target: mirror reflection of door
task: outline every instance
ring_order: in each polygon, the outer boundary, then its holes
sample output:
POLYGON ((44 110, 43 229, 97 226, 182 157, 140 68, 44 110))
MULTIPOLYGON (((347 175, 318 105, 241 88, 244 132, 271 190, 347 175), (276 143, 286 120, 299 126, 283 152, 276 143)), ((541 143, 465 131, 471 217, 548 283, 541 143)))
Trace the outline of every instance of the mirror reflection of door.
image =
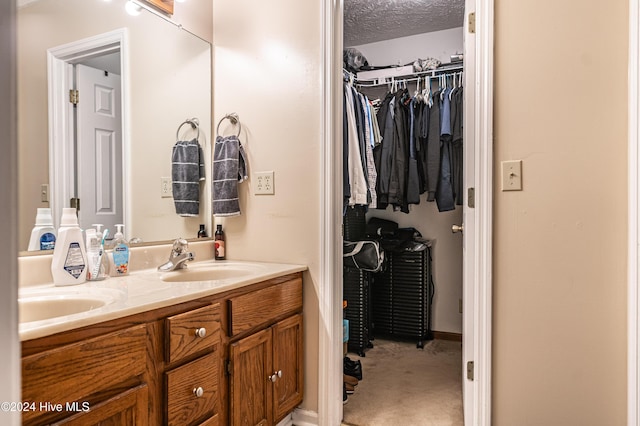
POLYGON ((123 223, 122 188, 122 133, 120 79, 119 74, 79 64, 75 67, 76 86, 79 93, 79 101, 76 105, 76 168, 77 172, 75 177, 76 193, 80 200, 80 208, 78 213, 80 227, 86 229, 97 222, 114 231, 116 223, 123 223))

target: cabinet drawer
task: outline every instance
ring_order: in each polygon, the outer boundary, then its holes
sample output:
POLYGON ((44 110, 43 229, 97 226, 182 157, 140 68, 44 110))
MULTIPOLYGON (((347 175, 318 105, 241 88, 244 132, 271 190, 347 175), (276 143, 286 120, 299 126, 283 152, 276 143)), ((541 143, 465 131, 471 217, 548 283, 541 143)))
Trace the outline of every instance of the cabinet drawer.
POLYGON ((54 424, 51 426, 75 426, 98 425, 136 425, 149 424, 148 415, 148 390, 147 385, 141 385, 137 387, 124 392, 103 402, 91 407, 87 412, 79 413, 54 424))
MULTIPOLYGON (((129 328, 25 357, 22 361, 22 401, 62 403, 78 401, 86 401, 87 397, 116 386, 131 378, 141 376, 146 370, 146 354, 147 332, 145 324, 129 328)), ((27 422, 38 416, 47 413, 35 411, 23 413, 23 421, 27 422)))
POLYGON ((166 320, 166 339, 167 343, 166 352, 166 359, 168 363, 172 363, 210 347, 214 345, 219 341, 220 335, 220 303, 206 306, 205 307, 169 317, 166 320), (199 329, 202 334, 198 334, 199 329))
POLYGON ((219 411, 218 404, 219 397, 218 390, 218 370, 219 360, 218 351, 216 351, 166 373, 167 393, 167 425, 191 425, 197 420, 209 415, 217 415, 219 411), (198 397, 196 393, 197 388, 202 388, 202 394, 198 397))
POLYGON ((230 319, 229 332, 230 336, 234 336, 266 324, 280 317, 293 313, 302 309, 302 278, 297 278, 292 280, 243 295, 229 299, 229 315, 230 319))

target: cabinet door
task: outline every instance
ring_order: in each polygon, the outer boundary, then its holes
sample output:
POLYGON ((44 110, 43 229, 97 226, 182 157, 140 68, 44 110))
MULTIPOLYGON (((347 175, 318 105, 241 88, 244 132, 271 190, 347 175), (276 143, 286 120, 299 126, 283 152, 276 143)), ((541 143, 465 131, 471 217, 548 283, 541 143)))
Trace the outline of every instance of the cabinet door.
POLYGON ((86 407, 80 404, 79 409, 90 408, 90 411, 79 413, 61 421, 53 424, 54 426, 61 425, 67 426, 112 425, 116 426, 139 425, 148 424, 148 390, 147 385, 141 385, 94 406, 86 407))
POLYGON ((264 426, 272 424, 272 386, 271 377, 273 373, 271 369, 272 361, 272 346, 271 329, 266 329, 230 345, 230 356, 232 367, 232 371, 230 379, 230 400, 231 404, 230 413, 231 425, 253 426, 258 425, 264 426))
POLYGON ((273 368, 279 377, 274 384, 274 408, 275 422, 277 423, 302 402, 303 396, 303 351, 302 328, 302 315, 298 314, 284 320, 273 326, 273 368))

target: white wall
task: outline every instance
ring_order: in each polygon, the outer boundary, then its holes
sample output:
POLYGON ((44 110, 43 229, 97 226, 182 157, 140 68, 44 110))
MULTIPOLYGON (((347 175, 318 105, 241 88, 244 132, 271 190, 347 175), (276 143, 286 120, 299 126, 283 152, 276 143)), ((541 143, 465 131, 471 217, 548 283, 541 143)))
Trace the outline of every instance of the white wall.
MULTIPOLYGON (((17 289, 18 285, 17 258, 17 227, 17 165, 16 103, 15 24, 15 2, 9 2, 0 2, 0 55, 3 59, 0 63, 0 126, 3 130, 3 153, 0 157, 0 197, 3 201, 0 205, 0 233, 2 240, 0 247, 0 267, 3 277, 0 281, 0 342, 0 375, 2 382, 0 389, 0 402, 20 402, 20 347, 18 335, 17 289)), ((20 413, 0 411, 0 423, 4 425, 20 425, 20 413)))
MULTIPOLYGON (((320 195, 321 103, 321 9, 319 3, 294 0, 278 0, 274 2, 257 2, 250 0, 214 0, 214 128, 226 113, 237 112, 243 129, 240 138, 248 156, 251 178, 240 186, 241 216, 221 219, 226 234, 227 258, 298 263, 308 265, 310 271, 304 275, 304 302, 305 398, 303 406, 312 411, 317 410, 318 376, 317 360, 319 332, 318 315, 318 294, 320 286, 335 285, 330 282, 319 282, 320 195), (252 189, 254 172, 274 170, 275 196, 255 195, 252 189)), ((222 134, 230 134, 237 131, 227 119, 219 128, 222 134)))
POLYGON ((494 425, 626 425, 627 329, 627 140, 628 2, 522 0, 495 2, 495 45, 493 299, 493 348, 492 409, 494 425), (523 159, 523 191, 505 192, 500 191, 500 161, 523 159), (558 74, 549 70, 549 64, 562 64, 562 101, 557 103, 558 74), (602 58, 606 58, 606 91, 595 90, 603 98, 594 100, 594 82, 603 82, 602 58))
POLYGON ((451 55, 457 53, 463 53, 463 27, 421 34, 350 47, 355 47, 367 58, 369 65, 375 66, 394 65, 405 65, 414 62, 417 58, 424 59, 431 57, 439 60, 443 63, 449 63, 451 55))

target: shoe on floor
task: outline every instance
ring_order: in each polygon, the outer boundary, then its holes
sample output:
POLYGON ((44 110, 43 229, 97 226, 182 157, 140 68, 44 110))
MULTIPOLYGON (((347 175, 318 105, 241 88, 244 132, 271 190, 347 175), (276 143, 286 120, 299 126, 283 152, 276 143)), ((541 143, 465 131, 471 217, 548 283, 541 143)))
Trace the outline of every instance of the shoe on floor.
POLYGON ((343 382, 343 404, 346 404, 348 401, 348 397, 346 387, 346 383, 343 382))
POLYGON ((355 368, 351 368, 345 365, 344 367, 343 374, 346 375, 354 377, 359 380, 362 380, 362 369, 360 366, 355 368))
POLYGON ((359 381, 356 377, 344 374, 343 376, 343 380, 344 382, 353 386, 357 386, 359 382, 359 381))
POLYGON ((347 394, 353 394, 355 390, 355 388, 354 386, 349 384, 345 382, 343 387, 346 391, 347 394))

